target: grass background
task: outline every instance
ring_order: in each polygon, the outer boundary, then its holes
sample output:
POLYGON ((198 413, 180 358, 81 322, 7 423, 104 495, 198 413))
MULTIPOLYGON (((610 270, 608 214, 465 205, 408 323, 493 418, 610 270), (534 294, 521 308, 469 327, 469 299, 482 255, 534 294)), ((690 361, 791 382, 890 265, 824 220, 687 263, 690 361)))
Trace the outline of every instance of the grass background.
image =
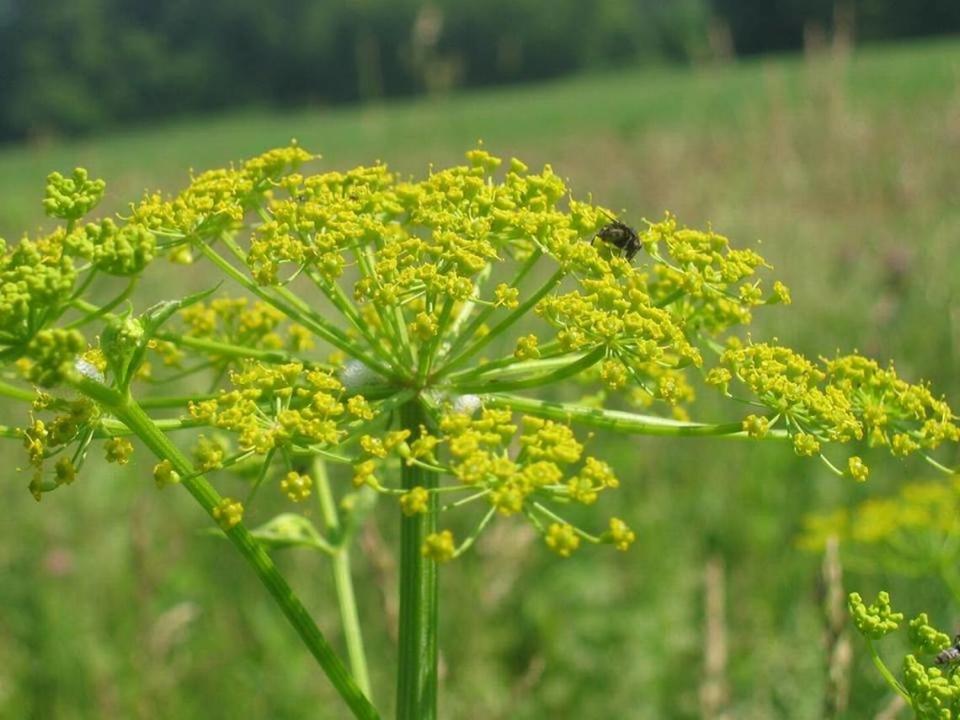
MULTIPOLYGON (((0 235, 12 239, 43 224, 39 202, 46 172, 82 165, 108 180, 108 208, 120 210, 146 188, 177 189, 189 168, 206 169, 297 139, 336 170, 379 158, 405 173, 457 161, 480 138, 497 155, 517 154, 533 167, 549 161, 582 194, 619 209, 635 224, 671 210, 690 226, 709 223, 741 245, 756 243, 794 294, 794 306, 760 312, 752 334, 779 338, 814 356, 855 348, 896 364, 909 380, 928 379, 960 405, 960 282, 960 42, 953 40, 702 68, 618 73, 533 86, 326 112, 249 113, 153 127, 82 142, 0 149, 0 235)), ((820 558, 792 549, 804 513, 851 503, 930 473, 917 463, 875 462, 870 484, 855 488, 781 447, 708 440, 598 440, 625 482, 604 505, 636 527, 639 541, 627 555, 589 549, 564 562, 547 553, 519 522, 499 521, 473 553, 442 571, 443 718, 696 718, 704 682, 705 568, 722 566, 727 607, 719 619, 727 634, 728 718, 822 718, 827 665, 822 646, 820 558)), ((206 523, 184 492, 155 492, 144 452, 128 470, 111 467, 35 504, 25 489, 21 450, 13 442, 0 447, 4 473, 0 494, 5 520, 0 526, 0 718, 343 718, 346 713, 253 576, 227 548, 196 533, 206 523)), ((384 515, 355 558, 357 587, 378 703, 388 711, 392 701, 392 520, 384 515)), ((906 611, 931 610, 942 625, 953 627, 960 618, 935 581, 846 573, 845 585, 869 595, 886 585, 906 611)), ((280 559, 326 631, 339 643, 331 582, 322 558, 290 552, 280 559)), ((890 701, 855 642, 849 718, 871 718, 890 701)), ((706 405, 699 420, 724 420, 740 410, 706 405)))

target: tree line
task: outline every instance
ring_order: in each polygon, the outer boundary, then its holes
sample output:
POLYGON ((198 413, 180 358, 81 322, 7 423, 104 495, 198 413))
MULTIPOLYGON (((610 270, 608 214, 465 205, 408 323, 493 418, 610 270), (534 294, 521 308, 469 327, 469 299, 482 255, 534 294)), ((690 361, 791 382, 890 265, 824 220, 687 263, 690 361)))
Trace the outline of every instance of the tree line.
POLYGON ((253 0, 69 0, 0 0, 0 141, 97 131, 121 124, 240 106, 322 105, 548 78, 590 69, 649 63, 696 63, 724 54, 748 54, 799 49, 810 27, 829 34, 837 17, 852 18, 857 39, 873 40, 960 31, 960 3, 955 0, 641 0, 387 0, 283 0, 274 4, 253 0))

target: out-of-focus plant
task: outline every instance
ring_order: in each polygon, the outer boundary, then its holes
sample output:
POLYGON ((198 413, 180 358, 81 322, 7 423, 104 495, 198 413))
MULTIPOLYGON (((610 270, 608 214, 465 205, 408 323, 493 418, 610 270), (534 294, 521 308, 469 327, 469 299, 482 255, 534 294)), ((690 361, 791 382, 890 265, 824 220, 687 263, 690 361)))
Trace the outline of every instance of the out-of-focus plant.
POLYGON ((951 720, 960 716, 960 676, 956 672, 960 657, 960 636, 954 639, 930 624, 927 613, 921 613, 907 623, 907 635, 912 652, 904 656, 900 680, 880 656, 873 643, 899 630, 905 615, 892 609, 889 593, 881 591, 873 604, 868 605, 858 593, 850 593, 848 605, 856 629, 863 636, 874 664, 891 689, 904 699, 918 720, 951 720))
MULTIPOLYGON (((956 603, 960 601, 960 480, 955 476, 947 481, 926 481, 906 484, 894 495, 870 498, 849 509, 842 509, 808 517, 799 545, 809 550, 821 551, 832 537, 839 541, 845 566, 863 573, 879 572, 918 579, 940 579, 956 603)), ((865 639, 872 659, 887 684, 905 700, 919 720, 949 720, 960 717, 960 684, 954 674, 960 663, 960 648, 950 636, 932 627, 926 613, 921 613, 909 623, 908 630, 912 653, 905 656, 900 677, 885 664, 873 643, 898 629, 904 616, 891 608, 889 593, 881 591, 876 602, 868 606, 858 593, 850 593, 848 605, 856 628, 865 639)))
POLYGON ((859 572, 887 572, 909 577, 940 578, 956 602, 960 601, 960 479, 954 477, 948 480, 932 480, 905 484, 894 495, 869 498, 849 509, 841 509, 810 516, 805 520, 805 530, 799 540, 799 545, 808 550, 821 551, 832 536, 841 544, 844 565, 859 572))
POLYGON ((760 306, 790 302, 786 288, 776 281, 765 291, 757 274, 766 264, 753 250, 734 249, 719 233, 684 228, 671 216, 637 230, 614 223, 611 211, 576 199, 549 167, 533 173, 518 159, 504 164, 481 148, 468 153, 468 165, 433 171, 423 180, 404 180, 382 165, 308 175, 299 170, 313 157, 296 145, 198 176, 178 196, 147 195, 120 218, 83 221, 104 194, 104 184, 81 171, 49 177, 44 208, 62 223, 48 234, 1 247, 0 352, 6 377, 0 395, 30 408, 25 427, 0 430, 22 441, 30 461, 30 491, 38 499, 76 479, 90 451, 99 450, 108 462, 130 464, 146 448, 157 486, 183 485, 250 564, 357 718, 376 718, 348 566, 350 541, 377 498, 394 499, 400 523, 399 653, 396 702, 398 718, 428 720, 437 716, 437 566, 466 552, 496 517, 513 516, 529 522, 552 551, 566 558, 588 543, 626 550, 637 536, 620 517, 610 517, 600 531, 581 527, 575 507, 592 505, 620 484, 612 466, 587 450, 592 430, 644 435, 782 439, 801 455, 818 457, 837 475, 865 481, 866 462, 840 447, 859 443, 926 458, 942 444, 960 439, 953 412, 925 385, 912 384, 858 354, 814 361, 780 345, 745 340, 734 334, 760 306), (331 556, 349 663, 342 663, 271 559, 270 551, 292 546, 311 548, 331 556), (173 273, 158 261, 202 264, 218 280, 204 292, 137 307, 139 279, 173 273), (324 525, 319 529, 304 515, 288 511, 251 529, 245 521, 263 488, 272 485, 295 505, 316 496, 324 525), (749 413, 715 425, 687 419, 698 384, 718 390, 749 413), (230 474, 247 483, 243 499, 219 493, 230 474), (185 379, 193 389, 203 377, 208 391, 174 394, 162 388, 185 379), (326 467, 347 467, 353 485, 337 488, 326 467), (473 528, 457 537, 452 528, 468 518, 473 528))

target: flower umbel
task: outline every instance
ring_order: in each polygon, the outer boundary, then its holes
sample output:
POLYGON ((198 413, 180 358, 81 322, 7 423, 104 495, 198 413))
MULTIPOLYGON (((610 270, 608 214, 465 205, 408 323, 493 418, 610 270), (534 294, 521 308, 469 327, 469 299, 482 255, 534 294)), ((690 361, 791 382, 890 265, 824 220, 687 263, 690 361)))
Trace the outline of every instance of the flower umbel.
MULTIPOLYGON (((786 286, 767 282, 764 258, 711 230, 686 229, 672 214, 630 229, 607 208, 579 200, 549 165, 537 170, 475 148, 462 165, 433 169, 422 179, 401 176, 380 163, 344 171, 304 171, 317 158, 293 143, 232 166, 193 174, 184 190, 169 196, 149 192, 120 216, 84 220, 104 196, 104 184, 82 170, 49 176, 43 205, 60 226, 10 245, 0 239, 0 357, 14 386, 0 383, 0 394, 29 405, 19 432, 29 464, 29 489, 36 497, 74 482, 92 446, 133 473, 151 473, 158 487, 181 485, 197 500, 258 574, 358 717, 376 717, 365 695, 363 663, 353 662, 355 685, 274 565, 268 548, 310 547, 331 557, 340 602, 352 602, 346 549, 377 496, 393 503, 401 518, 400 655, 405 674, 397 699, 401 718, 433 717, 436 686, 436 566, 466 553, 494 520, 528 522, 547 547, 565 559, 589 543, 625 551, 639 538, 623 519, 608 514, 600 532, 589 531, 589 515, 614 497, 623 463, 601 456, 594 433, 788 439, 799 456, 818 456, 834 473, 863 483, 871 473, 870 448, 885 449, 896 458, 919 457, 950 473, 932 454, 960 441, 957 419, 943 397, 858 354, 812 360, 774 342, 746 341, 737 335, 759 308, 791 302, 786 286), (716 424, 691 422, 701 381, 753 409, 716 424), (197 293, 146 305, 137 288, 177 288, 160 274, 187 262, 193 279, 216 278, 197 293), (258 523, 260 488, 271 483, 301 510, 258 523), (630 241, 628 250, 609 240, 611 223, 630 241), (836 463, 829 458, 841 445, 858 447, 836 463), (325 528, 314 528, 310 507, 317 507, 325 528)), ((955 681, 908 658, 901 690, 932 713, 953 707, 955 681)), ((883 592, 872 606, 851 594, 850 606, 857 628, 872 640, 894 631, 902 620, 883 592)), ((944 640, 922 615, 909 625, 919 653, 943 647, 944 640)), ((909 520, 877 512, 887 528, 898 532, 909 520)), ((830 521, 866 534, 858 515, 830 521)), ((349 653, 357 655, 359 625, 346 634, 349 653)))

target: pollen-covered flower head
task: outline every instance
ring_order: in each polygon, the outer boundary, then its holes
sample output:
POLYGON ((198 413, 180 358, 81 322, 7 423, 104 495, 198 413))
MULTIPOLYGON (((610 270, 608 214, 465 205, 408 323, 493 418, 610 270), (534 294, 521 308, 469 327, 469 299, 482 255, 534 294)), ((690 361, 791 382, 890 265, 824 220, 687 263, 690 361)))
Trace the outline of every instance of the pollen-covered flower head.
MULTIPOLYGON (((164 412, 163 422, 194 455, 175 467, 157 457, 155 478, 160 486, 234 474, 252 482, 251 498, 267 482, 297 503, 324 489, 305 459, 320 458, 342 467, 349 493, 389 495, 407 519, 456 517, 452 510, 478 513, 473 533, 437 531, 421 549, 436 561, 457 557, 495 517, 531 523, 549 548, 566 557, 586 542, 628 548, 638 538, 624 520, 611 516, 598 534, 582 528, 567 515, 572 506, 603 506, 619 484, 617 458, 603 458, 597 433, 608 430, 657 434, 722 434, 789 440, 798 455, 819 456, 837 473, 861 482, 871 475, 870 445, 901 457, 928 454, 960 437, 952 410, 924 384, 911 384, 859 354, 814 361, 775 343, 745 341, 736 334, 761 306, 790 303, 790 292, 777 280, 768 286, 764 258, 711 229, 688 229, 674 216, 628 222, 610 209, 582 199, 553 168, 503 160, 478 147, 462 163, 410 178, 380 162, 343 171, 325 167, 295 143, 225 168, 193 172, 185 189, 168 195, 151 191, 119 216, 85 219, 103 196, 104 184, 83 172, 49 177, 45 207, 62 226, 0 249, 0 349, 28 382, 51 389, 60 404, 80 386, 114 405, 143 400, 164 412), (186 262, 195 264, 190 277, 210 282, 197 293, 142 307, 135 290, 186 262), (750 410, 714 427, 688 421, 703 385, 750 403, 750 410), (829 457, 838 444, 863 445, 834 463, 829 457), (85 292, 103 279, 105 300, 85 292)), ((30 487, 37 493, 72 481, 92 439, 106 439, 105 455, 117 463, 131 458, 128 439, 107 412, 72 423, 36 417, 22 435, 37 477, 30 487), (69 447, 74 455, 50 469, 42 459, 69 447)), ((233 500, 219 512, 231 527, 242 520, 233 500)))

